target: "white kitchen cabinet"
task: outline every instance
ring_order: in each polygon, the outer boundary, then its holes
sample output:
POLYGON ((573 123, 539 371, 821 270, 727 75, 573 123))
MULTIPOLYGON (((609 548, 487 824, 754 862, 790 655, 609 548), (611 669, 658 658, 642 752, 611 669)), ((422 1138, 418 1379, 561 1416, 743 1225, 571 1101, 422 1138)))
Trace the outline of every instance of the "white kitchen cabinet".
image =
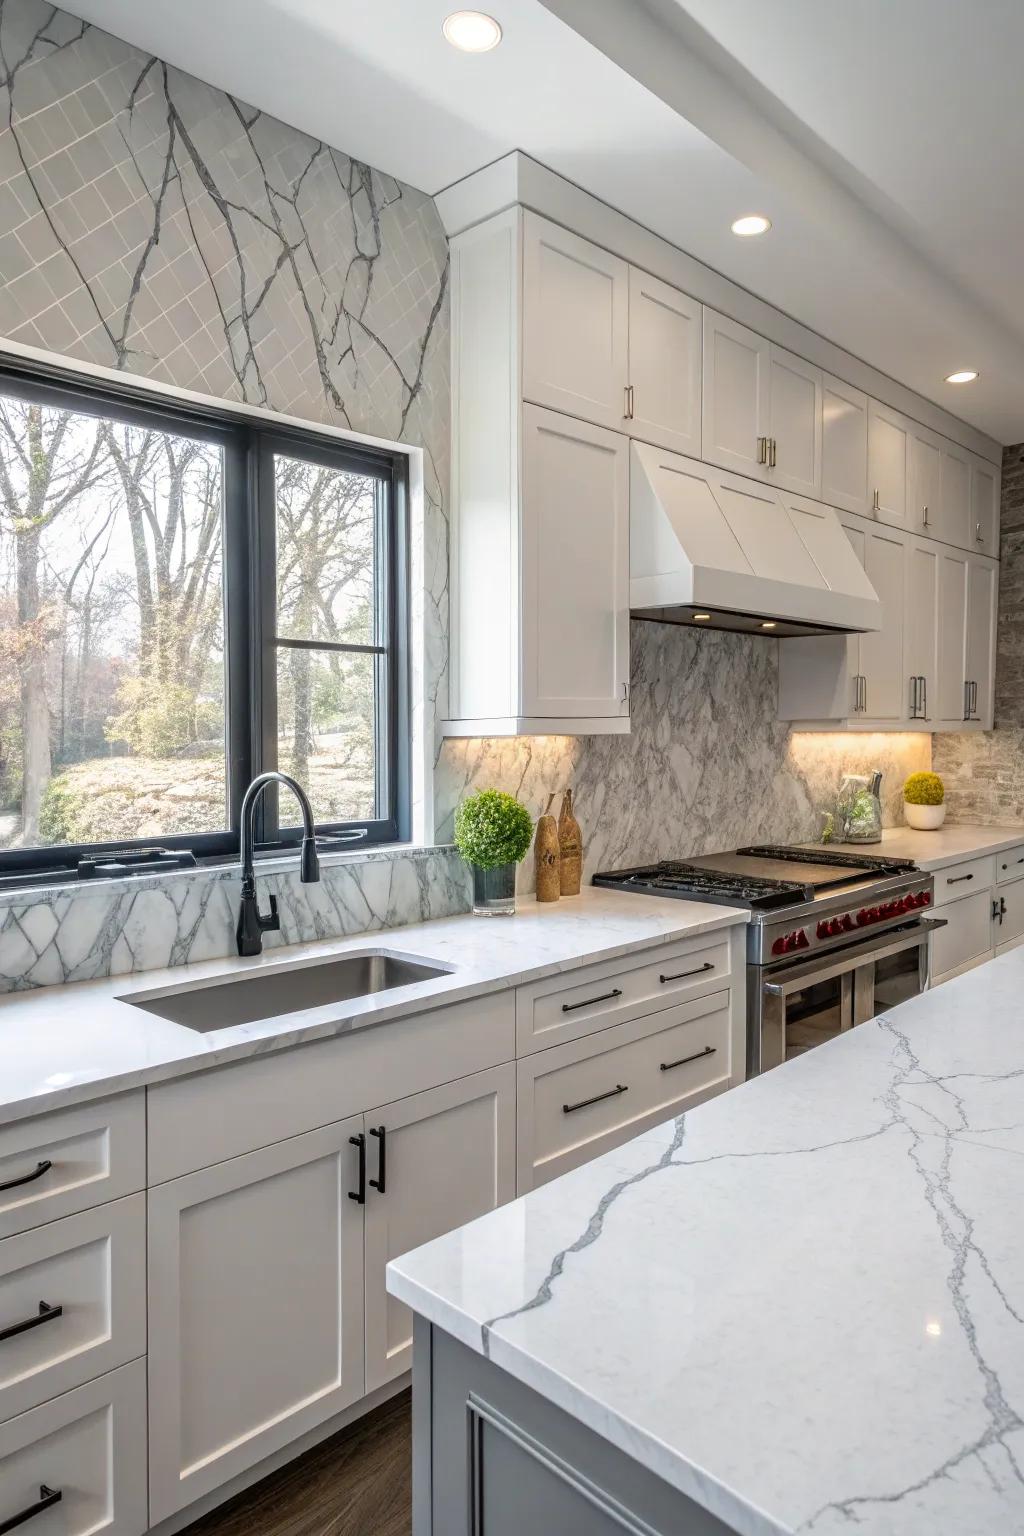
POLYGON ((905 527, 908 520, 909 469, 910 453, 910 423, 897 411, 873 399, 869 403, 868 436, 868 478, 871 510, 880 521, 905 527))
POLYGON ((904 705, 912 721, 930 721, 935 706, 938 681, 938 659, 940 603, 939 584, 941 546, 930 539, 910 538, 906 548, 906 586, 903 659, 904 705))
POLYGON ((869 526, 865 531, 864 560, 865 571, 881 603, 883 621, 881 630, 861 634, 856 641, 859 654, 858 670, 862 678, 860 711, 866 721, 890 723, 901 721, 907 711, 903 683, 904 610, 906 585, 906 541, 897 530, 869 526))
POLYGON ((998 567, 995 562, 981 556, 969 556, 967 562, 965 649, 966 716, 969 724, 985 729, 991 729, 993 724, 995 626, 998 567))
POLYGON ((941 480, 941 537, 963 549, 974 548, 970 525, 971 497, 971 455, 966 450, 944 439, 942 453, 941 480))
POLYGON ((155 1525, 364 1396, 363 1208, 358 1196, 362 1117, 354 1117, 160 1185, 149 1192, 149 1390, 151 1519, 155 1525))
POLYGON ((627 428, 631 437, 699 459, 701 451, 701 355, 702 305, 688 295, 636 267, 629 268, 629 310, 627 428))
POLYGON ((993 464, 977 455, 971 455, 970 525, 969 532, 972 548, 977 552, 993 557, 999 557, 999 511, 1000 471, 993 464))
POLYGON ((532 212, 524 213, 522 227, 522 387, 524 399, 608 428, 622 429, 626 415, 626 388, 628 381, 629 270, 627 264, 601 248, 532 212))
POLYGON ((624 432, 628 276, 624 264, 594 265, 563 232, 514 208, 453 241, 453 488, 451 716, 441 729, 454 736, 628 732, 628 439, 624 432), (558 371, 558 357, 577 327, 603 329, 605 352, 587 362, 576 385, 558 371), (566 267, 584 266, 605 297, 566 301, 570 318, 547 317, 560 283, 572 288, 566 267), (620 368, 616 410, 592 408, 579 392, 593 371, 595 400, 605 401, 607 379, 620 368), (563 406, 559 412, 522 401, 519 382, 520 335, 523 353, 523 391, 563 406), (558 350, 549 352, 543 333, 559 336, 558 350), (617 433, 593 423, 593 418, 616 423, 617 433))
POLYGON ((814 497, 821 493, 822 465, 823 383, 821 370, 772 343, 769 364, 768 480, 772 483, 797 494, 814 497))
POLYGON ((703 315, 702 404, 702 456, 705 461, 760 479, 767 479, 767 446, 771 408, 771 345, 766 339, 705 306, 703 315))
POLYGON ((868 510, 867 466, 868 456, 868 396, 842 381, 826 374, 822 378, 822 454, 821 499, 836 508, 857 514, 866 514, 868 510))
POLYGON ((385 1269, 390 1260, 497 1207, 515 1197, 515 1066, 512 1062, 367 1112, 363 1119, 369 1163, 365 1227, 365 1386, 368 1393, 410 1370, 412 1350, 412 1315, 405 1306, 386 1292, 385 1269))
POLYGON ((931 935, 930 967, 933 985, 938 984, 992 957, 993 947, 992 890, 984 888, 944 905, 940 914, 947 924, 931 935))
POLYGON ((1000 884, 993 894, 993 937, 995 954, 1001 954, 1019 946, 1024 940, 1024 879, 1000 884))
POLYGON ((147 1530, 146 1431, 146 1387, 144 1362, 138 1359, 0 1425, 0 1530, 23 1528, 28 1536, 139 1536, 147 1530))
POLYGON ((962 728, 965 714, 965 656, 967 581, 967 557, 962 551, 943 547, 939 557, 939 577, 938 684, 936 698, 935 721, 940 726, 962 728))
POLYGON ((942 441, 937 434, 914 422, 909 424, 908 450, 909 454, 909 480, 907 526, 938 540, 944 538, 941 493, 942 441))
POLYGON ((523 410, 521 714, 538 719, 628 718, 629 642, 629 555, 628 438, 530 405, 523 410))

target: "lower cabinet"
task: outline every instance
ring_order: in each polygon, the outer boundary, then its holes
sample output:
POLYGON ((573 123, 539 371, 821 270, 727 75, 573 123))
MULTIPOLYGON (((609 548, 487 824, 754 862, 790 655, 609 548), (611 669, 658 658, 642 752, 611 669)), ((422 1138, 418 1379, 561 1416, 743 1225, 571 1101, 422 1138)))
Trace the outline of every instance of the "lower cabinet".
POLYGON ((385 1272, 388 1261, 497 1207, 515 1197, 515 1065, 508 1063, 368 1112, 364 1118, 368 1140, 369 1182, 365 1212, 365 1389, 369 1393, 411 1369, 412 1313, 386 1292, 385 1272))
POLYGON ((363 1219, 359 1202, 362 1118, 355 1117, 157 1186, 149 1194, 149 1294, 150 1515, 152 1523, 165 1519, 363 1396, 363 1219))
POLYGON ((138 1536, 147 1528, 146 1485, 146 1374, 144 1361, 138 1359, 0 1425, 0 1532, 22 1526, 34 1536, 138 1536))
POLYGON ((995 856, 985 855, 940 869, 935 875, 935 916, 944 919, 947 925, 933 934, 931 942, 931 978, 933 987, 1024 943, 1024 843, 995 856))

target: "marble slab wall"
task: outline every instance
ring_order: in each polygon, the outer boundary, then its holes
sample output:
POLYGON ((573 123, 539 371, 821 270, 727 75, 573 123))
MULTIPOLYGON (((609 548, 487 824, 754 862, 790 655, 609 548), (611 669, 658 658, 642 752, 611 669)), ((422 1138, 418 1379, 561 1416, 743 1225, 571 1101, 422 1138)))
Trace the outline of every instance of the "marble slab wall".
POLYGON ((951 821, 1009 823, 1024 822, 1024 443, 1004 448, 1002 466, 999 599, 996 658, 994 731, 935 736, 934 765, 945 781, 951 821))
MULTIPOLYGON (((631 627, 631 734, 627 736, 448 741, 443 748, 436 780, 439 836, 450 836, 454 809, 463 792, 480 787, 504 787, 519 794, 536 817, 568 784, 575 788, 577 813, 585 833, 585 872, 674 856, 682 857, 760 840, 791 842, 815 838, 821 829, 820 811, 833 806, 842 774, 882 769, 886 824, 902 822, 901 787, 908 772, 930 766, 930 736, 910 733, 846 734, 794 733, 777 719, 777 641, 635 621, 631 627)), ((522 870, 522 883, 529 886, 529 860, 522 870)))

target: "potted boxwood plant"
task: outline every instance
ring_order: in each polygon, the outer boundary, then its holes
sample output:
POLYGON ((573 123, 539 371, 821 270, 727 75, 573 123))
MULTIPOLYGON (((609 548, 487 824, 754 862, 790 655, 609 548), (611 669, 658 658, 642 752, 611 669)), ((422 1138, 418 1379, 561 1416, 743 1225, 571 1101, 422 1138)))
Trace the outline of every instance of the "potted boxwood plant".
POLYGON ((945 819, 946 809, 944 798, 944 786, 941 777, 934 772, 923 771, 910 774, 904 785, 904 810, 907 823, 910 827, 920 830, 935 830, 942 826, 945 819))
POLYGON ((515 883, 516 867, 530 847, 533 825, 528 811, 514 795, 499 790, 481 790, 462 801, 455 814, 455 843, 463 859, 470 864, 473 874, 473 912, 487 915, 508 914, 515 912, 515 883))

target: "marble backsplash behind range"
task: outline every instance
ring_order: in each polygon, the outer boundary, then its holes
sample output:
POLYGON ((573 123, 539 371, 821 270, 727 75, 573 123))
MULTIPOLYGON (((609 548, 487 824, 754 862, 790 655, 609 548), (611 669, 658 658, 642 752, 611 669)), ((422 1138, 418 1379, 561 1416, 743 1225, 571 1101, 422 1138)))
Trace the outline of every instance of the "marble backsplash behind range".
MULTIPOLYGON (((882 769, 885 824, 902 823, 902 782, 909 772, 930 766, 931 737, 920 734, 794 734, 777 719, 778 643, 746 636, 634 621, 631 627, 631 735, 576 738, 551 737, 516 740, 452 740, 443 745, 436 782, 438 837, 450 837, 455 806, 465 791, 488 784, 516 791, 536 816, 544 810, 549 794, 572 784, 585 841, 585 873, 661 858, 725 849, 750 841, 792 842, 813 839, 821 832, 820 810, 833 806, 842 773, 882 769)), ((530 885, 530 860, 522 868, 522 884, 530 885)))

